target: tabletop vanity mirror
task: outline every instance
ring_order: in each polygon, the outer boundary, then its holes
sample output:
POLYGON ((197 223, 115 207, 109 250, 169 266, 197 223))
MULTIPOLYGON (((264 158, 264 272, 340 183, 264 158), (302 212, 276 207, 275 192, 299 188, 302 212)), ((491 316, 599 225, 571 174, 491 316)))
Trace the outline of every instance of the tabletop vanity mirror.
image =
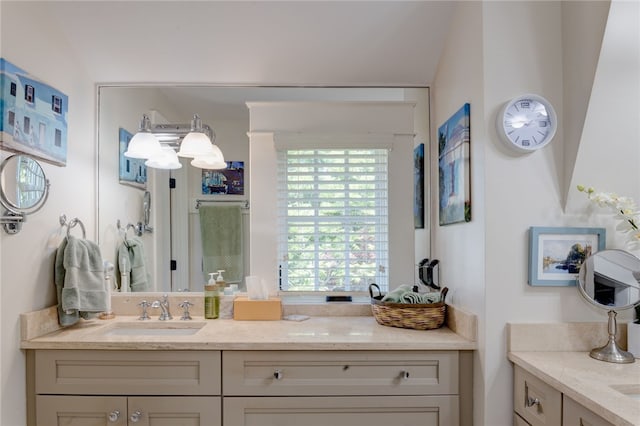
POLYGON ((640 303, 640 259, 626 251, 612 249, 600 251, 587 258, 581 267, 578 276, 578 288, 583 297, 597 307, 608 310, 608 332, 609 336, 607 344, 602 347, 593 349, 590 353, 591 358, 614 363, 634 363, 634 355, 619 348, 615 340, 617 329, 616 317, 618 311, 631 308, 640 303))
POLYGON ((33 214, 42 208, 47 199, 50 185, 40 164, 30 156, 22 154, 8 156, 0 166, 0 203, 5 209, 4 214, 1 219, 5 231, 10 234, 15 234, 20 231, 27 215, 33 214))

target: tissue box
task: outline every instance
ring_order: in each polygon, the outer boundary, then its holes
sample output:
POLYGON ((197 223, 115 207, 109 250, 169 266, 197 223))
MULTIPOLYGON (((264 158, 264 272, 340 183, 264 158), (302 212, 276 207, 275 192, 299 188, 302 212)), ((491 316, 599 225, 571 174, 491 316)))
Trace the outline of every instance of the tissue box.
POLYGON ((233 316, 234 320, 280 320, 282 317, 282 308, 281 299, 276 297, 270 298, 266 300, 250 300, 245 296, 239 296, 234 299, 233 308, 233 316))

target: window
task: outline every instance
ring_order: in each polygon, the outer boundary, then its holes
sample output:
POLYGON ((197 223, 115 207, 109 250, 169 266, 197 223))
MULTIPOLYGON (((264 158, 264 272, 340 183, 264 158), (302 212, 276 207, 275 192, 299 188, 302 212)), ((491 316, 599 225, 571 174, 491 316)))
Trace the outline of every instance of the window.
POLYGON ((52 95, 52 110, 56 113, 60 114, 62 111, 62 98, 58 96, 54 95, 52 95))
POLYGON ((291 291, 366 291, 370 283, 375 282, 383 289, 388 289, 388 202, 387 167, 388 149, 360 149, 291 149, 278 151, 278 257, 280 261, 279 282, 280 290, 291 291))
POLYGON ((17 84, 15 82, 11 82, 10 85, 10 95, 15 97, 17 92, 17 84))
POLYGON ((35 89, 33 86, 29 85, 25 85, 25 100, 29 103, 34 103, 35 97, 35 89))

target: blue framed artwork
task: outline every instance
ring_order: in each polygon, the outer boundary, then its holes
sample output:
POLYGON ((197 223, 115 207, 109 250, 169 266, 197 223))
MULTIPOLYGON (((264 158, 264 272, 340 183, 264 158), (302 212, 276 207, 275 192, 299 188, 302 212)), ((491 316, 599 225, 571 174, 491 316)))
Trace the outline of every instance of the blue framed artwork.
POLYGON ((606 232, 605 228, 557 227, 530 227, 530 240, 529 271, 528 283, 533 286, 574 286, 581 266, 585 259, 591 255, 605 248, 606 232))
POLYGON ((67 158, 67 131, 68 97, 58 90, 44 83, 20 68, 0 57, 0 149, 28 154, 48 162, 65 167, 67 158))
POLYGON ((414 229, 424 229, 424 144, 421 143, 414 148, 414 204, 413 208, 414 214, 414 229))
POLYGON ((244 161, 227 161, 227 169, 217 170, 202 170, 202 194, 211 195, 244 195, 244 161))
POLYGON ((470 104, 466 103, 442 125, 438 128, 438 147, 439 187, 439 225, 446 225, 461 222, 471 222, 470 170, 470 104))
POLYGON ((124 128, 119 128, 119 182, 122 184, 142 188, 146 188, 147 176, 147 167, 145 164, 146 159, 137 159, 124 156, 124 152, 128 150, 128 145, 133 135, 124 128))

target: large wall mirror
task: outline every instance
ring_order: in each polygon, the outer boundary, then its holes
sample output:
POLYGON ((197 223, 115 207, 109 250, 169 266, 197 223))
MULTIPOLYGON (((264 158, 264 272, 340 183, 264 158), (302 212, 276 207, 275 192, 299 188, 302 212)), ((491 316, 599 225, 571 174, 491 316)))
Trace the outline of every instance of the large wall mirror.
MULTIPOLYGON (((424 142, 429 133, 428 88, 363 88, 167 86, 103 85, 98 87, 98 195, 97 199, 98 241, 105 259, 117 264, 117 249, 125 239, 138 239, 144 248, 145 267, 148 274, 148 291, 202 291, 206 278, 203 272, 203 250, 198 207, 203 204, 220 203, 239 206, 242 212, 243 240, 244 247, 243 274, 248 275, 249 214, 260 214, 251 210, 249 176, 249 111, 245 102, 271 101, 411 101, 416 103, 415 113, 416 142, 424 142), (194 114, 198 114, 204 123, 213 129, 215 140, 231 167, 224 173, 208 171, 190 166, 191 159, 181 158, 182 168, 175 170, 145 168, 143 162, 130 161, 122 156, 123 148, 138 128, 142 114, 147 114, 153 123, 162 124, 190 123, 194 114), (139 234, 137 224, 146 220, 149 226, 139 234)), ((407 191, 413 191, 413 184, 407 181, 407 191)))

